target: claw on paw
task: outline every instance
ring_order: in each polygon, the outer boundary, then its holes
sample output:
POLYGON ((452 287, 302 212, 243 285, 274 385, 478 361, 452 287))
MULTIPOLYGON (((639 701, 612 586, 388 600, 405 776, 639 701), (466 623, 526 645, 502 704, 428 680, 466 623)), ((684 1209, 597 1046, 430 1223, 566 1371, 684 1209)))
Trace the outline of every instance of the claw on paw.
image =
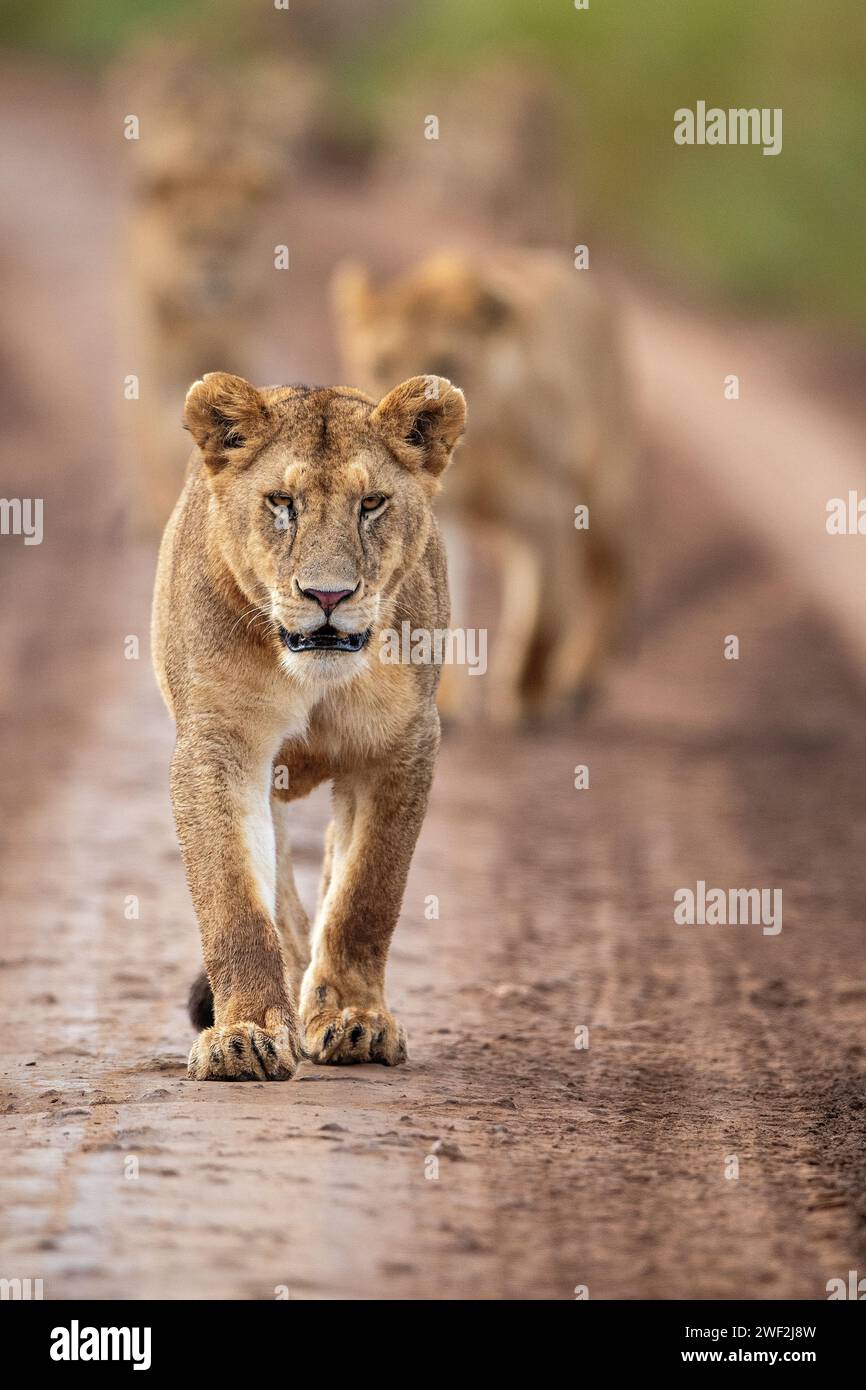
POLYGON ((269 1031, 252 1022, 241 1022, 225 1027, 210 1027, 201 1033, 191 1049, 188 1065, 188 1077, 198 1080, 234 1080, 275 1081, 291 1079, 296 1069, 300 1050, 297 1039, 290 1029, 283 1028, 275 1032, 269 1031))
POLYGON ((364 1010, 347 1007, 343 1009, 317 1012, 306 1020, 304 1034, 306 1055, 316 1063, 345 1064, 372 1062, 387 1065, 399 1065, 407 1060, 407 1042, 405 1030, 394 1016, 383 1010, 364 1010))

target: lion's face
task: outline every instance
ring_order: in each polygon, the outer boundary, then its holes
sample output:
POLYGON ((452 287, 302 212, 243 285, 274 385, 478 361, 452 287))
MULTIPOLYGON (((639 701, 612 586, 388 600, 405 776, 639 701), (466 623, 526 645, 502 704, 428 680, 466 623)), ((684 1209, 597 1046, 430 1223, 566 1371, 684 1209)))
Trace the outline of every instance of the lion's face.
POLYGON ((190 388, 184 420, 203 453, 223 556, 251 608, 240 620, 273 632, 280 641, 284 669, 302 682, 349 679, 369 661, 369 650, 390 613, 391 599, 424 553, 431 526, 431 503, 465 422, 464 395, 445 379, 413 378, 390 392, 378 403, 348 388, 276 388, 260 392, 238 377, 213 372, 190 388))
POLYGON ((499 386, 504 390, 516 384, 511 325, 513 309, 472 264, 455 256, 434 257, 392 285, 376 289, 360 267, 344 266, 337 274, 333 288, 334 307, 342 349, 356 376, 371 391, 383 390, 388 381, 418 373, 430 373, 458 381, 473 401, 474 430, 485 430, 487 409, 495 412, 499 386))
POLYGON ((249 323, 273 275, 274 237, 270 230, 276 204, 284 194, 293 151, 309 126, 318 81, 302 63, 282 59, 270 64, 237 61, 221 66, 195 45, 155 42, 128 57, 121 72, 124 101, 133 100, 132 111, 141 112, 141 138, 131 149, 133 212, 130 228, 135 279, 170 328, 235 328, 239 319, 249 323))
POLYGON ((267 171, 246 163, 236 168, 226 164, 217 169, 164 169, 151 181, 139 202, 136 232, 139 274, 147 283, 155 305, 167 323, 223 321, 228 314, 247 316, 267 285, 270 246, 263 232, 263 215, 273 203, 279 186, 267 171))

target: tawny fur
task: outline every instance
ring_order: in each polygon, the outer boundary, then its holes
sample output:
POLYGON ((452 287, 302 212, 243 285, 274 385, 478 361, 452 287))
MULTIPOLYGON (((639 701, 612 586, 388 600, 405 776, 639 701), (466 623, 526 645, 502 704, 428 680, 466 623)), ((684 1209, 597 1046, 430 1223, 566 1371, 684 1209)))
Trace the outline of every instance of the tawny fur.
MULTIPOLYGON (((460 471, 444 500, 442 519, 460 522, 471 562, 481 557, 499 578, 498 616, 486 679, 477 682, 448 667, 439 706, 455 717, 476 716, 503 723, 555 713, 586 693, 596 680, 619 631, 628 593, 634 498, 634 458, 628 400, 614 316, 606 297, 594 289, 588 275, 551 253, 515 250, 475 256, 444 254, 428 260, 393 283, 378 289, 360 267, 347 265, 338 270, 333 288, 335 318, 346 370, 372 392, 402 373, 441 373, 460 383, 474 404, 460 471), (575 507, 589 507, 589 529, 575 529, 575 507)), ((484 615, 477 605, 471 611, 455 587, 455 623, 476 627, 484 615)))
MULTIPOLYGON (((189 1073, 196 1079, 285 1079, 292 1075, 302 1051, 319 1062, 403 1061, 406 1035, 384 1002, 385 965, 412 854, 426 808, 439 736, 435 699, 438 666, 383 663, 381 634, 407 621, 415 628, 447 628, 449 615, 445 557, 431 505, 466 419, 463 395, 445 380, 414 379, 390 391, 379 403, 351 388, 255 388, 237 377, 213 372, 189 389, 184 418, 197 446, 161 547, 154 602, 153 653, 160 687, 178 728, 171 774, 172 801, 213 997, 213 1025, 203 1029, 190 1054, 189 1073), (304 795, 325 780, 333 785, 333 821, 329 831, 319 909, 311 935, 292 875, 283 803, 304 795), (372 633, 359 653, 288 652, 279 632, 312 632, 325 620, 309 590, 353 589, 330 617, 341 631, 372 633), (374 516, 361 515, 363 497, 385 498, 374 516), (275 493, 292 498, 292 506, 274 503, 275 493)), ((207 990, 199 986, 190 1001, 196 1022, 208 1023, 207 990)))
POLYGON ((472 64, 467 73, 424 74, 425 110, 436 113, 440 138, 419 140, 417 76, 410 76, 386 112, 377 172, 385 188, 399 186, 407 203, 441 223, 443 218, 467 216, 483 226, 495 228, 497 243, 567 243, 576 219, 577 191, 567 138, 573 93, 542 66, 536 66, 525 51, 516 60, 499 56, 472 64))
POLYGON ((132 530, 144 536, 160 535, 182 484, 185 454, 177 423, 189 381, 218 366, 246 374, 258 371, 262 313, 279 277, 274 258, 281 223, 280 204, 312 120, 318 83, 299 60, 252 64, 236 58, 223 66, 194 45, 156 43, 139 46, 114 68, 110 89, 115 120, 134 112, 140 123, 138 138, 126 143, 127 213, 124 226, 121 304, 123 371, 139 378, 139 398, 123 401, 121 417, 132 530))

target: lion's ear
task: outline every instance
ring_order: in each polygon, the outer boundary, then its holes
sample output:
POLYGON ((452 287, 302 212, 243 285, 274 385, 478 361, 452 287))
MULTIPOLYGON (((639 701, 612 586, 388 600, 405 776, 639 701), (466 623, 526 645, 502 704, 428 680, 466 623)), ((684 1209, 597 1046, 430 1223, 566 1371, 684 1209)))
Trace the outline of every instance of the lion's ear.
POLYGON ((267 432, 269 421, 268 408, 261 393, 244 379, 224 372, 210 372, 191 386, 186 397, 183 414, 183 423, 201 449, 207 463, 213 467, 219 467, 232 460, 245 461, 251 457, 250 450, 259 446, 267 432))
POLYGON ((437 477, 444 471, 465 428, 466 418, 466 402, 462 391, 445 378, 436 376, 416 376, 400 384, 381 400, 371 415, 371 420, 400 461, 414 470, 420 470, 437 477))

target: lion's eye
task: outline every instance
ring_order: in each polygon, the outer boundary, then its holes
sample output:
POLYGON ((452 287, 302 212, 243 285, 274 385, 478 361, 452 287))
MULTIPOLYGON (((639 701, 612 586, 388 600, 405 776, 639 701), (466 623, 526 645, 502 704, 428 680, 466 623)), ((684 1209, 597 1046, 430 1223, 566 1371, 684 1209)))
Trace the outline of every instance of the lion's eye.
POLYGON ((270 510, 276 515, 278 523, 284 526, 286 521, 294 519, 296 515, 293 498, 289 494, 281 493, 271 493, 266 496, 265 501, 270 510))
POLYGON ((371 494, 364 497, 361 502, 361 512, 368 514, 376 511, 382 507, 387 499, 383 494, 371 494))

